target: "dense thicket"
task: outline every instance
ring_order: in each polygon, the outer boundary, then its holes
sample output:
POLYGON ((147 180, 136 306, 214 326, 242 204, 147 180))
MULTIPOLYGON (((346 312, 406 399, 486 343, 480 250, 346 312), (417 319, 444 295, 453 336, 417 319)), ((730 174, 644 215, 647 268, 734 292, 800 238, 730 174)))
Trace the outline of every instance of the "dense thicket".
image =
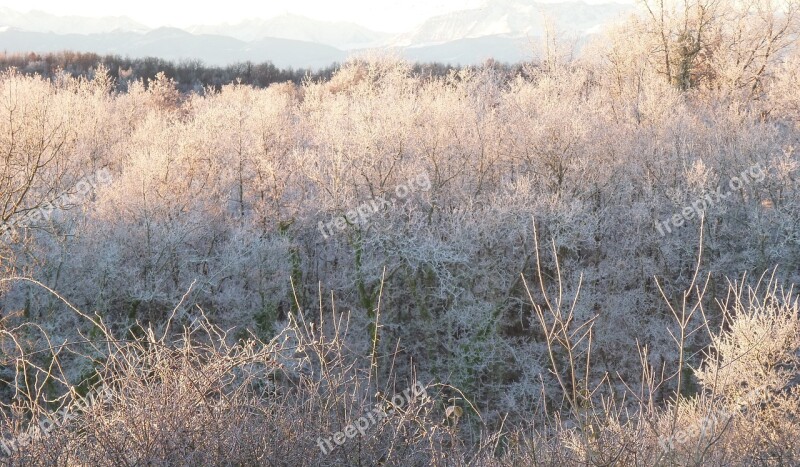
MULTIPOLYGON (((136 337, 142 347, 106 351, 148 355, 148 325, 162 333, 168 319, 193 329, 202 315, 228 331, 221 341, 248 346, 248 332, 265 341, 301 332, 291 319, 304 321, 309 340, 324 350, 332 320, 350 311, 347 352, 371 357, 351 363, 362 368, 368 383, 394 381, 389 390, 401 391, 411 378, 448 386, 437 394, 439 408, 460 407, 463 442, 433 436, 455 422, 452 408, 444 425, 431 424, 420 439, 431 449, 412 462, 434 462, 449 449, 494 459, 607 464, 797 462, 798 358, 800 343, 796 296, 788 286, 800 280, 798 141, 800 65, 794 11, 700 3, 633 18, 570 62, 549 43, 540 63, 510 76, 496 65, 424 76, 400 60, 353 60, 324 80, 277 84, 262 89, 240 84, 222 86, 218 92, 182 94, 167 75, 129 83, 125 93, 117 92, 114 78, 101 67, 90 79, 61 76, 52 80, 8 70, 0 78, 0 218, 9 228, 0 253, 4 275, 33 277, 104 323, 89 323, 46 290, 29 282, 5 281, 0 303, 5 318, 7 362, 36 361, 29 352, 86 335, 88 341, 115 333, 136 337), (482 439, 472 429, 500 429, 502 421, 534 427, 507 437, 482 439)), ((40 380, 43 396, 83 381, 102 357, 72 357, 62 380, 40 380)), ((326 358, 309 359, 281 352, 301 376, 322 385, 326 358)), ((166 392, 203 375, 204 360, 185 349, 182 378, 158 388, 166 392)), ((308 417, 320 405, 351 413, 339 399, 314 399, 306 386, 301 393, 315 409, 293 412, 308 417)), ((7 367, 6 398, 32 382, 13 372, 7 367)), ((147 371, 116 382, 117 389, 146 387, 147 371)), ((324 436, 330 420, 308 429, 324 436)))

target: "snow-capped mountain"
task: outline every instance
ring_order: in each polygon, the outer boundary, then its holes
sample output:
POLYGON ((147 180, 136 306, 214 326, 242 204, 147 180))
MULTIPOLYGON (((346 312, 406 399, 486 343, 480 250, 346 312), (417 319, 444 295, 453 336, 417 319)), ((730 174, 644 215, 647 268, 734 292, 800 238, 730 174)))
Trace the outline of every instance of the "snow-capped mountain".
POLYGON ((466 39, 496 36, 523 37, 540 37, 544 34, 546 21, 552 21, 557 33, 575 37, 596 30, 598 27, 612 22, 633 9, 632 5, 614 3, 600 4, 588 4, 581 1, 573 1, 561 3, 542 3, 532 0, 489 0, 482 6, 474 9, 462 10, 431 18, 409 33, 399 36, 392 45, 403 47, 439 44, 466 39))
POLYGON ((65 34, 90 34, 111 32, 116 30, 123 31, 134 31, 143 32, 149 30, 146 26, 124 16, 112 16, 95 18, 76 16, 59 16, 40 11, 19 12, 8 8, 0 7, 0 27, 16 28, 22 30, 34 32, 65 34))
POLYGON ((633 11, 633 5, 615 3, 589 4, 579 0, 570 0, 560 3, 541 3, 535 0, 486 0, 482 7, 457 11, 431 18, 405 34, 393 35, 374 31, 353 23, 320 21, 288 14, 269 19, 254 19, 231 25, 200 25, 185 29, 161 28, 152 30, 126 17, 87 18, 83 17, 63 17, 35 11, 23 13, 0 7, 0 52, 46 52, 67 50, 126 55, 133 57, 153 56, 166 59, 199 59, 210 65, 224 65, 245 61, 271 61, 278 67, 319 68, 343 61, 351 54, 364 49, 385 48, 395 50, 411 60, 465 65, 478 64, 489 58, 506 63, 532 59, 533 44, 544 34, 546 21, 552 22, 559 37, 578 45, 608 24, 633 11))
POLYGON ((178 28, 159 28, 145 33, 117 31, 95 34, 58 34, 23 31, 13 27, 0 32, 0 50, 11 52, 36 52, 41 53, 68 50, 135 57, 157 57, 174 61, 198 59, 209 65, 223 66, 244 61, 263 62, 270 61, 280 68, 323 68, 335 62, 343 62, 347 52, 322 44, 284 39, 269 38, 248 42, 225 36, 192 34, 178 28))
POLYGON ((251 19, 235 24, 205 25, 191 26, 187 31, 199 34, 212 34, 228 36, 245 41, 251 41, 263 39, 269 37, 314 42, 331 46, 344 50, 369 48, 383 46, 394 35, 375 31, 350 22, 332 22, 320 21, 297 15, 286 14, 269 19, 251 19))

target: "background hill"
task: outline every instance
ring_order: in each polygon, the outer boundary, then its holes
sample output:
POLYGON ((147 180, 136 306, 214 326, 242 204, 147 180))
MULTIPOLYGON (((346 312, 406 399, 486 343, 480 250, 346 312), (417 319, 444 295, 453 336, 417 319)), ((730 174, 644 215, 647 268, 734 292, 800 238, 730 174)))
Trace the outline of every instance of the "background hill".
POLYGON ((67 50, 139 57, 151 56, 169 60, 199 59, 209 65, 222 66, 241 61, 271 61, 278 67, 321 68, 370 49, 394 50, 408 59, 466 65, 479 64, 488 58, 506 62, 529 60, 544 31, 546 21, 552 21, 558 33, 573 43, 580 43, 582 39, 632 11, 632 6, 613 3, 590 5, 582 2, 540 3, 527 0, 490 0, 483 7, 458 11, 431 18, 410 31, 397 35, 372 30, 351 22, 328 22, 287 14, 267 19, 253 19, 235 24, 197 25, 184 29, 164 28, 151 29, 127 17, 91 18, 53 15, 36 11, 21 13, 5 8, 0 10, 0 50, 8 53, 35 52, 41 53, 67 50))

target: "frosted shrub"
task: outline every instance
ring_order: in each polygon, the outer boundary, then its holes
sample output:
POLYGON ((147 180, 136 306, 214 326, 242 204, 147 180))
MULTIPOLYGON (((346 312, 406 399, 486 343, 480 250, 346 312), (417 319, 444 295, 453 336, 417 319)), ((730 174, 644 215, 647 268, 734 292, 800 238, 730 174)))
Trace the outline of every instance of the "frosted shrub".
POLYGON ((716 395, 730 401, 735 401, 751 390, 769 387, 771 392, 789 389, 796 375, 800 361, 800 325, 797 299, 792 290, 781 292, 773 282, 766 286, 766 293, 751 289, 744 293, 744 285, 736 285, 723 309, 723 329, 711 339, 709 354, 705 361, 705 365, 696 372, 700 383, 716 395))
POLYGON ((727 299, 723 302, 718 331, 709 328, 711 344, 700 367, 693 371, 701 388, 695 397, 672 400, 670 409, 659 417, 659 444, 665 458, 683 463, 708 463, 719 466, 727 457, 746 462, 761 462, 768 459, 772 462, 795 463, 799 453, 793 440, 800 434, 800 427, 793 415, 800 410, 800 391, 797 386, 800 339, 797 298, 792 290, 782 291, 774 281, 752 287, 741 284, 732 284, 727 299))

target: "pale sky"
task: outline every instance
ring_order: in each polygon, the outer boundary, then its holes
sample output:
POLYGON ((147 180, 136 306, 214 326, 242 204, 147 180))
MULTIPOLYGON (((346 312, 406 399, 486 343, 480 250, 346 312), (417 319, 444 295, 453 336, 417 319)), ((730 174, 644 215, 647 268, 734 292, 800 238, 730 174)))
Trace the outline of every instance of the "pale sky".
MULTIPOLYGON (((197 0, 182 2, 163 0, 0 0, 0 6, 20 11, 40 10, 59 15, 95 16, 120 15, 127 16, 150 27, 168 26, 183 27, 198 24, 234 23, 247 18, 269 18, 286 12, 329 21, 351 21, 373 29, 388 32, 399 32, 408 30, 430 17, 451 11, 475 7, 485 2, 485 0, 303 0, 221 1, 197 0)), ((603 0, 584 0, 588 3, 603 3, 603 0)))

